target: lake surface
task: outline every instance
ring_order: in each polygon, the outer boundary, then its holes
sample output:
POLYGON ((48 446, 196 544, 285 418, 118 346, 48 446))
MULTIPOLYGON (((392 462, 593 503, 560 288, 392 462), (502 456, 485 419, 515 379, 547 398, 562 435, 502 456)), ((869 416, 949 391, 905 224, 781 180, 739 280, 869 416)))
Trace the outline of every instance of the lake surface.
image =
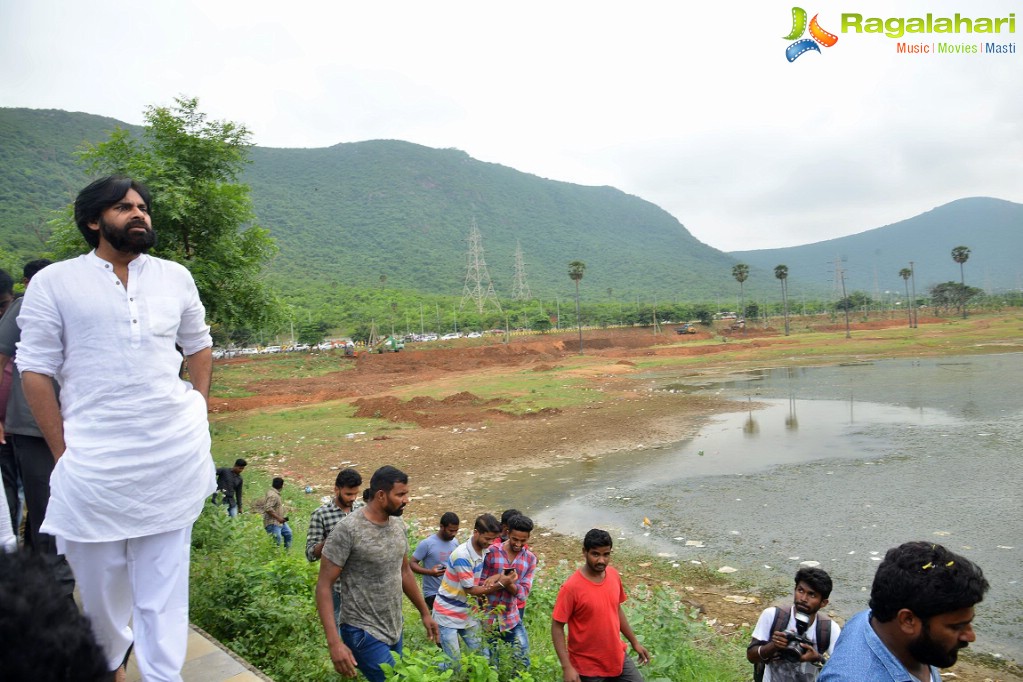
MULTIPOLYGON (((1023 504, 1020 492, 1023 438, 1023 354, 1004 354, 917 360, 891 360, 816 368, 787 368, 746 373, 725 381, 687 388, 736 398, 738 412, 715 416, 693 439, 670 446, 572 462, 547 471, 520 474, 515 504, 544 525, 579 537, 592 527, 605 527, 623 544, 642 544, 672 563, 699 561, 714 568, 726 565, 739 569, 733 577, 788 590, 801 561, 817 561, 836 581, 829 609, 845 617, 865 608, 874 571, 887 549, 912 539, 938 542, 980 564, 993 587, 977 610, 975 649, 1023 662, 1023 504)), ((677 387, 681 379, 663 376, 664 387, 677 387)))

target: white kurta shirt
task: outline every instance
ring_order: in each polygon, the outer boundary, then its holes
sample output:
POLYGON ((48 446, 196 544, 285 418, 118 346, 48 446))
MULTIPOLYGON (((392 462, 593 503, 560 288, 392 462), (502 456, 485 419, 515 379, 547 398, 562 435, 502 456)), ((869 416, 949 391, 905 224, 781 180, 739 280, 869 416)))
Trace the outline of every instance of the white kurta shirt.
POLYGON ((15 358, 20 371, 54 376, 61 385, 60 402, 67 448, 51 475, 51 494, 42 532, 81 542, 112 541, 176 530, 192 524, 216 486, 205 400, 179 375, 181 356, 175 347, 177 342, 188 356, 212 345, 204 309, 189 271, 174 262, 143 255, 130 262, 127 287, 122 285, 111 264, 92 253, 48 266, 36 275, 27 290, 17 322, 22 331, 15 358))

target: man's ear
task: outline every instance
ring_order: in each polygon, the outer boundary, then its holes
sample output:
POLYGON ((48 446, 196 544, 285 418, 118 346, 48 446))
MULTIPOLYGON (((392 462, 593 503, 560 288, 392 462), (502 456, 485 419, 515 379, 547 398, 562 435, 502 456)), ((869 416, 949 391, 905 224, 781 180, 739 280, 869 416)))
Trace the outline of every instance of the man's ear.
POLYGON ((908 636, 915 638, 920 632, 923 626, 923 622, 914 612, 909 609, 901 609, 896 615, 895 619, 901 631, 908 636))
POLYGON ((818 610, 822 610, 828 605, 829 601, 828 599, 822 599, 818 610))

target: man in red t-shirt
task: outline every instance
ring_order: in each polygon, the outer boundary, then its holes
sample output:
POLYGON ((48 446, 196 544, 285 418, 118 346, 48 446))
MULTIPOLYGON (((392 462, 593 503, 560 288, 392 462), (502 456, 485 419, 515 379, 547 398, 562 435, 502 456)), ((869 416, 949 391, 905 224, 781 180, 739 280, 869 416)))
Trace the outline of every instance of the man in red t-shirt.
POLYGON ((649 653, 638 641, 621 606, 626 597, 618 572, 608 565, 612 551, 612 537, 605 531, 593 528, 585 536, 583 546, 585 564, 571 576, 560 588, 552 614, 552 640, 563 671, 564 682, 642 682, 643 678, 636 666, 626 655, 626 646, 619 635, 624 635, 636 653, 641 665, 649 662, 649 653), (569 630, 567 642, 564 628, 567 623, 569 630))

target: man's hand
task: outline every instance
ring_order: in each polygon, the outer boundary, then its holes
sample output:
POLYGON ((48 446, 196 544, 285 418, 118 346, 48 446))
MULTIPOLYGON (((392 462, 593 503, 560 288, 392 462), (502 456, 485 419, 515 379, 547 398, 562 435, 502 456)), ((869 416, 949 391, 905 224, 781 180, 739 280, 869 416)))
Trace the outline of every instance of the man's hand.
POLYGON ((644 665, 650 662, 650 655, 648 651, 642 645, 637 643, 633 646, 633 650, 636 652, 638 659, 640 665, 644 665))
POLYGON ((440 640, 439 629, 431 614, 425 612, 422 616, 423 624, 426 630, 428 639, 435 644, 439 644, 440 640))
POLYGON ((432 575, 436 577, 442 577, 445 572, 445 566, 442 564, 438 564, 432 571, 432 575))
POLYGON ((798 659, 802 662, 808 662, 813 663, 822 661, 823 657, 811 646, 804 643, 800 643, 804 650, 803 655, 798 659))
POLYGON ((571 666, 569 666, 563 670, 563 682, 581 682, 580 676, 576 670, 571 666))
POLYGON ((330 647, 330 655, 335 670, 344 677, 355 678, 357 674, 355 659, 350 649, 342 642, 338 641, 337 644, 330 647))
POLYGON ((499 577, 498 581, 500 585, 506 589, 515 584, 518 580, 519 576, 516 571, 512 570, 512 572, 507 574, 503 574, 499 577))

